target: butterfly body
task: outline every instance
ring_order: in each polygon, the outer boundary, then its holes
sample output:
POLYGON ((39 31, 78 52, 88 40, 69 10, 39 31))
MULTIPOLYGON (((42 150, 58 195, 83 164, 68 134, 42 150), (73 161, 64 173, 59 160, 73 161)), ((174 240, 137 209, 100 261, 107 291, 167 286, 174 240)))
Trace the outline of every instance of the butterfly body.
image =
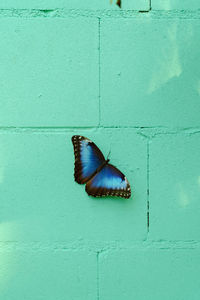
POLYGON ((105 160, 104 156, 100 150, 92 141, 85 137, 76 135, 72 137, 72 142, 74 147, 75 161, 74 177, 76 182, 80 184, 86 184, 85 188, 87 193, 92 196, 96 197, 109 196, 117 196, 127 198, 131 197, 131 192, 130 185, 127 179, 122 172, 121 172, 115 167, 109 163, 109 159, 105 160))

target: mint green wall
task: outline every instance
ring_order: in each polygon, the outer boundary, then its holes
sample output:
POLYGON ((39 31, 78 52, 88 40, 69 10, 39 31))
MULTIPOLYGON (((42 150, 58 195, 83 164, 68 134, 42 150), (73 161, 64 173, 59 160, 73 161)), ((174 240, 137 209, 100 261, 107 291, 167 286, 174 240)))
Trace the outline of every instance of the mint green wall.
MULTIPOLYGON (((82 1, 78 0, 37 0, 31 1, 23 0, 19 1, 13 0, 1 0, 0 7, 4 8, 31 9, 44 9, 51 10, 52 8, 61 9, 74 9, 78 11, 83 9, 84 10, 90 9, 93 10, 100 10, 98 9, 104 10, 108 9, 109 10, 119 10, 118 6, 113 5, 118 1, 116 0, 86 0, 82 1), (113 3, 111 7, 110 3, 113 2, 113 3)), ((148 10, 150 5, 149 0, 123 0, 123 9, 140 10, 148 10)))
POLYGON ((200 300, 200 159, 200 60, 199 56, 200 42, 200 3, 196 1, 122 0, 122 10, 108 0, 82 1, 46 0, 30 1, 2 0, 0 4, 0 212, 0 300, 11 300, 195 300, 200 300), (131 199, 117 199, 109 198, 95 199, 87 196, 83 187, 74 182, 73 173, 74 159, 71 138, 75 134, 85 135, 94 141, 106 156, 111 149, 111 162, 127 175, 133 190, 131 199))

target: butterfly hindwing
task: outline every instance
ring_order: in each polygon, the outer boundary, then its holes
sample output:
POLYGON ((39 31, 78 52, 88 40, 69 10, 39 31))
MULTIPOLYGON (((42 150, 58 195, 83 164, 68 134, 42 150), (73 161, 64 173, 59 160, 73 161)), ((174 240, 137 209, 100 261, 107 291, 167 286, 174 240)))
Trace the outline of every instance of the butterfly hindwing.
POLYGON ((72 141, 74 148, 75 162, 75 166, 74 173, 75 181, 81 184, 86 183, 92 176, 99 167, 105 163, 105 159, 102 153, 96 145, 90 140, 85 137, 77 135, 73 135, 75 136, 72 136, 72 141))
POLYGON ((106 164, 101 170, 100 172, 99 172, 87 182, 86 187, 86 192, 90 195, 95 197, 110 196, 117 196, 121 197, 128 198, 131 196, 131 192, 130 185, 127 179, 122 172, 120 172, 117 168, 110 164, 106 164))

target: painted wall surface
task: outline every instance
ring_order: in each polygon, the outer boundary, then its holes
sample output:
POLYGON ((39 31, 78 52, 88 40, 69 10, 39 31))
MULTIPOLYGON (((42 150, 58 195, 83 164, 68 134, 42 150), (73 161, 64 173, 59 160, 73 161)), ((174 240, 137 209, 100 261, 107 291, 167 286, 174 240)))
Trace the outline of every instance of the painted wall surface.
POLYGON ((31 1, 2 0, 0 4, 0 192, 0 299, 5 300, 170 300, 200 300, 200 294, 200 76, 200 24, 199 1, 172 1, 122 0, 122 9, 106 0, 85 1, 43 0, 31 1), (74 159, 71 136, 75 134, 81 134, 93 140, 106 156, 111 149, 110 161, 126 174, 133 190, 131 199, 91 198, 85 192, 84 187, 75 183, 73 177, 74 159))

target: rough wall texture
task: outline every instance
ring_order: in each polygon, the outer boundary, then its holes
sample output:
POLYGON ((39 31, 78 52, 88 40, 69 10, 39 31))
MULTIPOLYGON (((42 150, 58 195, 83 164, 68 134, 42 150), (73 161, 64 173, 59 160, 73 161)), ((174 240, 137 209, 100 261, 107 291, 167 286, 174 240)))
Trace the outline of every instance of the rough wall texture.
POLYGON ((0 299, 5 300, 155 300, 200 300, 200 158, 200 61, 199 57, 200 41, 200 1, 166 0, 122 0, 122 10, 107 0, 84 1, 44 0, 31 1, 1 0, 0 8, 0 196, 0 299), (88 197, 83 187, 75 183, 73 177, 74 160, 71 139, 72 134, 81 134, 93 139, 106 155, 111 149, 111 161, 127 175, 133 190, 132 199, 96 199, 88 197))

